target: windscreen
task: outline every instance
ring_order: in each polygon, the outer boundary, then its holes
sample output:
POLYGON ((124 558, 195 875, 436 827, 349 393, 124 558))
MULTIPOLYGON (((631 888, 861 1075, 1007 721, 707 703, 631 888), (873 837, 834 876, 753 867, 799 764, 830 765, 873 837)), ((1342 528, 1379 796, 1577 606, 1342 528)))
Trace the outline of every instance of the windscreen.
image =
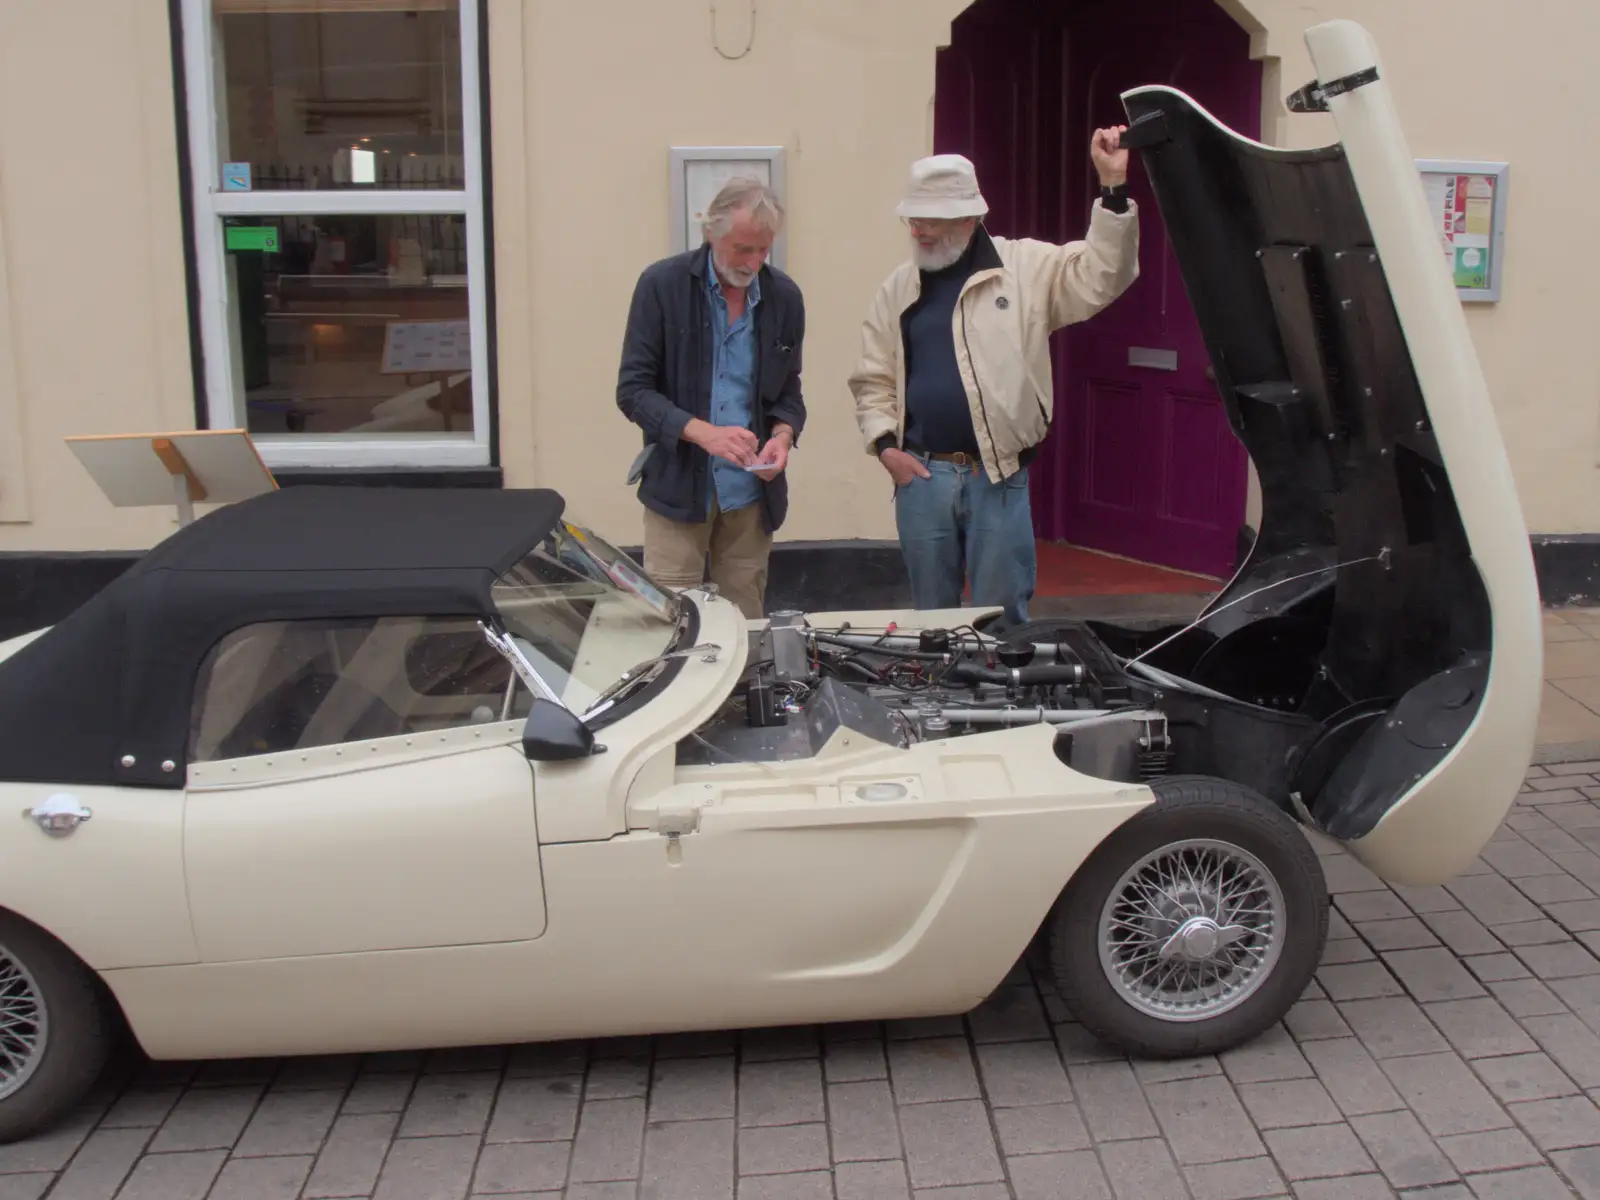
POLYGON ((676 635, 684 601, 650 579, 637 563, 581 525, 563 519, 541 543, 495 583, 490 595, 506 627, 534 668, 567 707, 579 712, 630 668, 669 649, 676 635))

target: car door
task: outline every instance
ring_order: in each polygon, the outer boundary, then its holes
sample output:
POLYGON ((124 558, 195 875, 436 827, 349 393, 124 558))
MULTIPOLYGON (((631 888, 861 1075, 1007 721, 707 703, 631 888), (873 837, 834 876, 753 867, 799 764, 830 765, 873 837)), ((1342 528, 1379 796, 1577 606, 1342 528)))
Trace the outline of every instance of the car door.
POLYGON ((374 620, 277 622, 244 628, 220 643, 202 668, 195 702, 182 851, 200 960, 226 962, 512 942, 540 937, 546 927, 531 770, 517 742, 514 721, 527 697, 510 688, 509 671, 470 621, 387 618, 374 620))

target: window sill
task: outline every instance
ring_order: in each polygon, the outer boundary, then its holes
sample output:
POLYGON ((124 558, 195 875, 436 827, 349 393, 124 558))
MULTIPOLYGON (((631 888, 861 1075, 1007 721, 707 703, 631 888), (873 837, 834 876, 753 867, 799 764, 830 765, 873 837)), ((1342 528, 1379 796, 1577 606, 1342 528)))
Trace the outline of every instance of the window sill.
POLYGON ((312 435, 252 434, 264 462, 272 471, 288 471, 443 470, 491 466, 488 442, 476 440, 470 432, 453 435, 312 435))

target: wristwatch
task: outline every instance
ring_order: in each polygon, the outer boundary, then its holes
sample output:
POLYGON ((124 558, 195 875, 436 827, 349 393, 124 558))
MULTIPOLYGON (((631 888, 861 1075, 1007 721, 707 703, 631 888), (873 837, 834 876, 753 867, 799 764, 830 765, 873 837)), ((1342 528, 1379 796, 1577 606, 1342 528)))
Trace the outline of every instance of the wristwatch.
POLYGON ((1101 186, 1100 194, 1102 205, 1107 211, 1118 213, 1126 213, 1129 208, 1129 196, 1127 184, 1126 182, 1112 187, 1101 186))

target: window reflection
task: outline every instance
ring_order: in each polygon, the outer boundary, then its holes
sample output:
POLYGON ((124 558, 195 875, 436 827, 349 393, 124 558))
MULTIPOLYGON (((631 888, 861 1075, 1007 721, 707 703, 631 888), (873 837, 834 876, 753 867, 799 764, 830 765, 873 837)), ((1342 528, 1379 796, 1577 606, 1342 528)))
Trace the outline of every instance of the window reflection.
POLYGON ((460 22, 456 0, 213 0, 219 41, 217 61, 226 108, 219 114, 221 162, 250 163, 253 190, 368 188, 463 188, 460 22))
POLYGON ((229 217, 223 230, 233 297, 234 330, 248 429, 253 433, 471 434, 473 426, 465 218, 460 215, 366 215, 229 217))

